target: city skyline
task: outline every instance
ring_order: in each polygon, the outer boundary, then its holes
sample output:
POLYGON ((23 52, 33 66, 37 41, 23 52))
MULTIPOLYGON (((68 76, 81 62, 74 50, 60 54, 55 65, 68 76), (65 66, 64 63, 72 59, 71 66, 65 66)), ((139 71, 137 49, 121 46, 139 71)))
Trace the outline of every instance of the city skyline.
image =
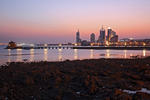
POLYGON ((43 42, 58 43, 62 42, 64 43, 71 42, 75 42, 75 33, 77 29, 80 29, 81 37, 89 41, 89 34, 95 33, 95 37, 99 37, 99 31, 102 25, 106 27, 110 26, 113 30, 114 29, 119 36, 119 38, 130 38, 128 37, 137 38, 150 38, 150 28, 149 30, 150 23, 150 19, 149 21, 150 16, 149 9, 150 1, 136 0, 133 1, 129 0, 124 1, 120 0, 114 0, 116 1, 108 0, 91 0, 93 1, 87 0, 63 0, 58 2, 57 0, 50 0, 52 1, 47 0, 43 1, 39 0, 32 0, 28 1, 24 0, 20 1, 21 0, 0 0, 0 7, 0 42, 8 42, 11 40, 18 42, 43 42))
POLYGON ((95 33, 93 33, 89 34, 89 39, 85 40, 87 39, 83 39, 83 38, 79 36, 81 35, 79 29, 78 30, 76 33, 76 43, 79 44, 81 43, 82 45, 82 42, 96 43, 100 43, 105 44, 107 42, 118 42, 119 41, 119 37, 116 32, 112 29, 110 28, 112 27, 108 27, 106 30, 103 25, 102 26, 99 32, 99 36, 97 37, 96 38, 95 33))

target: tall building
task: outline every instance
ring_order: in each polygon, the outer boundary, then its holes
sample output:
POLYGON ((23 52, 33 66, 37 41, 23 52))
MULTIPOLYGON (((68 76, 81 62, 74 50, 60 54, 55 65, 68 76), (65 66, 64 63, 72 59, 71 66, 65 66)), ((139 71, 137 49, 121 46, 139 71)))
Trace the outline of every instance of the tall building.
POLYGON ((113 31, 109 26, 108 30, 107 41, 110 42, 117 42, 118 40, 118 34, 117 36, 115 31, 113 31))
POLYGON ((79 29, 77 33, 76 31, 76 43, 81 43, 80 34, 79 29))
POLYGON ((117 36, 115 31, 113 31, 109 26, 108 30, 107 41, 110 42, 118 42, 118 34, 117 36))
POLYGON ((101 43, 105 43, 105 30, 102 25, 102 28, 100 30, 99 42, 101 43))
POLYGON ((95 34, 93 32, 90 36, 90 41, 91 43, 95 43, 95 34))
POLYGON ((111 37, 115 36, 116 34, 116 32, 114 31, 111 32, 111 37))
POLYGON ((118 42, 118 35, 116 35, 114 36, 110 39, 110 42, 118 42))
POLYGON ((110 40, 112 36, 112 30, 109 26, 108 30, 107 41, 111 41, 110 40))

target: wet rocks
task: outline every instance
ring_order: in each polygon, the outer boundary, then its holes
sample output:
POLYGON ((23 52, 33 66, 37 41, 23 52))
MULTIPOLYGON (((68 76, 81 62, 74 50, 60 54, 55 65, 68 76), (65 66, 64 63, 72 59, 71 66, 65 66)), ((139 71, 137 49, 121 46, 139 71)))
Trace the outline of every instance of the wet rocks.
POLYGON ((150 69, 148 65, 150 61, 150 58, 144 59, 106 59, 80 60, 72 61, 68 60, 63 62, 42 62, 20 63, 22 62, 16 63, 11 63, 5 66, 1 66, 0 75, 0 99, 7 98, 8 100, 13 99, 24 99, 31 100, 35 99, 40 100, 38 99, 50 100, 48 99, 55 100, 100 100, 98 99, 107 100, 113 100, 111 99, 120 100, 130 100, 134 99, 137 100, 142 99, 146 100, 150 99, 150 94, 141 92, 138 91, 144 88, 150 89, 150 69), (137 91, 139 92, 133 93, 135 94, 130 94, 122 91, 124 90, 137 91))

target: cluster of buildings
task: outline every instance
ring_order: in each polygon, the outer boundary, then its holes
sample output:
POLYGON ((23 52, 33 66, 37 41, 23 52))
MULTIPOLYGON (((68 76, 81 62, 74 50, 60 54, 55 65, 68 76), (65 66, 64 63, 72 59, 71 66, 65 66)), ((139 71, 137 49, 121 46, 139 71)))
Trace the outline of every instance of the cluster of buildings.
POLYGON ((122 38, 124 39, 120 39, 120 40, 117 44, 117 45, 126 46, 150 46, 150 39, 140 39, 126 38, 122 38))
POLYGON ((94 33, 91 33, 90 37, 90 41, 84 40, 83 41, 80 37, 80 34, 79 29, 77 33, 76 31, 76 44, 79 45, 87 46, 88 45, 109 45, 110 43, 114 43, 113 44, 118 42, 118 36, 115 31, 113 31, 110 27, 107 29, 107 33, 106 35, 106 31, 103 27, 103 25, 101 29, 100 28, 100 33, 98 38, 97 41, 94 33))

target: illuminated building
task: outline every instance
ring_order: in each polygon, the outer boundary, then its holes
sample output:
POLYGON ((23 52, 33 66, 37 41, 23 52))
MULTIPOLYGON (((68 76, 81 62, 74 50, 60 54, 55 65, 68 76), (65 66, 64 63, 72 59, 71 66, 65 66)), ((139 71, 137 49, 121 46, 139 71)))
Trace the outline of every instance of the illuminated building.
POLYGON ((8 48, 16 48, 17 46, 18 45, 14 42, 12 41, 8 43, 8 48))
POLYGON ((118 42, 118 34, 117 36, 115 31, 113 31, 109 26, 108 30, 107 41, 110 42, 118 42))
POLYGON ((118 35, 116 35, 114 36, 110 39, 110 42, 118 42, 118 35))
POLYGON ((112 32, 112 30, 109 26, 108 30, 107 41, 110 41, 111 36, 112 32))

